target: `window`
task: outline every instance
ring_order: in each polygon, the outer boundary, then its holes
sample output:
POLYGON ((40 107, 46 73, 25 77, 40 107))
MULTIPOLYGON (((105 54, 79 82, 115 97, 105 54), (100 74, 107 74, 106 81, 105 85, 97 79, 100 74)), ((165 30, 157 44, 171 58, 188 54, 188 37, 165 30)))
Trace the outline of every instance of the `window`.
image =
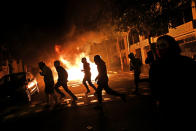
POLYGON ((131 29, 131 31, 130 31, 128 36, 129 44, 131 45, 135 43, 139 42, 139 35, 136 29, 131 29))

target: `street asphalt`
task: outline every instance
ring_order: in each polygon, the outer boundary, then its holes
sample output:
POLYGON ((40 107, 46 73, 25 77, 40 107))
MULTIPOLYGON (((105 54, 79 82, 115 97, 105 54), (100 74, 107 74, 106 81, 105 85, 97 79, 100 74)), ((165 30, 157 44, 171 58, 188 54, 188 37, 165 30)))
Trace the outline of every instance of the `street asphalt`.
MULTIPOLYGON (((44 100, 43 91, 38 96, 34 96, 34 100, 31 104, 27 105, 13 106, 8 107, 0 112, 1 122, 0 130, 3 131, 15 130, 42 131, 90 131, 88 130, 95 131, 159 131, 159 113, 153 108, 150 94, 149 83, 145 82, 140 83, 139 88, 140 95, 136 95, 132 94, 135 87, 133 80, 133 74, 128 72, 126 73, 116 73, 110 74, 109 80, 109 84, 111 88, 119 92, 127 94, 127 102, 123 102, 119 97, 112 96, 103 91, 103 109, 97 109, 93 108, 97 105, 97 100, 94 95, 94 90, 90 87, 91 91, 89 94, 85 94, 86 90, 80 81, 70 82, 68 84, 71 91, 78 97, 78 101, 74 104, 67 93, 66 98, 62 100, 60 100, 58 105, 53 104, 48 108, 44 100)), ((142 74, 142 78, 146 78, 148 77, 142 74)))

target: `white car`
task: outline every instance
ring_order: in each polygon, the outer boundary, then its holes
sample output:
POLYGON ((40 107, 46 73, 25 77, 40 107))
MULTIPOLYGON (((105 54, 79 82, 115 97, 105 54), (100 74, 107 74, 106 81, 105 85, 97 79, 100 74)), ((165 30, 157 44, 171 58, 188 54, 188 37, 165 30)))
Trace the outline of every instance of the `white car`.
POLYGON ((20 73, 15 73, 3 76, 0 80, 0 101, 9 102, 27 102, 27 103, 31 102, 32 98, 32 95, 39 93, 39 89, 36 78, 29 72, 22 72, 20 73))

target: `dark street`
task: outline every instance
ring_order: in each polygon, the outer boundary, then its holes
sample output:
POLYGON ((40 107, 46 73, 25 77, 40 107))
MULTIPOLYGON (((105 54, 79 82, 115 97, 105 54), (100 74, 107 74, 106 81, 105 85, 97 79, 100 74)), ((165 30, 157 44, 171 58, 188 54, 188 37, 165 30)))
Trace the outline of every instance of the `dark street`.
POLYGON ((41 101, 34 100, 31 105, 27 106, 18 107, 7 109, 6 111, 10 110, 10 113, 1 114, 3 127, 3 131, 10 130, 43 130, 73 131, 77 130, 84 131, 90 130, 99 131, 105 130, 118 131, 130 131, 128 130, 137 131, 143 130, 150 131, 155 130, 158 126, 158 115, 155 115, 156 112, 153 112, 149 94, 149 90, 148 83, 144 82, 140 84, 140 91, 141 95, 137 96, 132 94, 132 91, 134 87, 133 82, 133 76, 129 73, 121 73, 117 74, 110 74, 110 86, 117 91, 124 92, 128 94, 126 103, 119 98, 105 94, 103 96, 104 102, 102 111, 94 108, 97 102, 97 100, 93 94, 94 91, 87 95, 79 91, 86 89, 80 84, 76 87, 69 87, 74 92, 80 92, 76 94, 79 99, 76 104, 77 105, 72 104, 68 97, 66 100, 68 104, 62 101, 59 105, 46 108, 44 103, 38 103, 41 101))
POLYGON ((0 118, 0 131, 83 131, 166 131, 170 130, 175 131, 181 130, 186 131, 195 130, 195 125, 194 121, 195 115, 195 95, 194 90, 196 86, 195 80, 196 68, 196 0, 75 0, 53 1, 33 1, 1 1, 0 16, 0 118))

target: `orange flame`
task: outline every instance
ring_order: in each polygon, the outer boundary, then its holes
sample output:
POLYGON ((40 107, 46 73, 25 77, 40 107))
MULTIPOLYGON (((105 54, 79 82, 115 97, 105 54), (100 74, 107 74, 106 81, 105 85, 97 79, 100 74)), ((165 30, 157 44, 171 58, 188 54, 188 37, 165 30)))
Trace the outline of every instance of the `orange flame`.
MULTIPOLYGON (((70 63, 70 62, 65 59, 64 59, 62 55, 60 55, 59 59, 63 65, 61 66, 66 67, 65 69, 67 70, 68 74, 68 80, 71 81, 79 81, 77 80, 81 81, 83 80, 84 74, 81 70, 83 70, 83 63, 81 61, 82 58, 85 57, 86 57, 87 60, 90 65, 91 69, 91 79, 94 80, 98 74, 97 67, 95 64, 90 61, 88 56, 85 55, 85 53, 80 53, 82 54, 79 54, 75 60, 75 64, 70 63)), ((55 75, 55 80, 57 79, 57 75, 55 75)))
POLYGON ((60 46, 61 45, 55 45, 55 50, 57 54, 60 54, 61 53, 60 46))

